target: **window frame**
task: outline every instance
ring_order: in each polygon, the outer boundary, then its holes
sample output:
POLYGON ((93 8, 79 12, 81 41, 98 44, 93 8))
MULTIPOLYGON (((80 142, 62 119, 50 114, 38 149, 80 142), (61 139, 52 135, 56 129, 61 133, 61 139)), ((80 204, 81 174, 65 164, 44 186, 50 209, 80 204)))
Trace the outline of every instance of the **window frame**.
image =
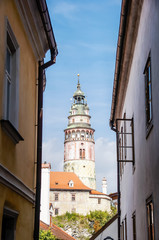
POLYGON ((19 115, 19 84, 20 56, 20 50, 19 45, 14 34, 7 18, 6 19, 6 30, 5 43, 6 41, 5 50, 5 56, 4 77, 4 86, 3 95, 2 108, 3 110, 2 119, 0 120, 2 129, 4 130, 6 134, 10 137, 15 144, 19 143, 19 141, 23 141, 24 140, 18 131, 19 115), (10 67, 10 72, 8 72, 7 63, 7 54, 9 48, 11 62, 10 67))
POLYGON ((152 75, 151 52, 150 52, 147 59, 143 74, 144 74, 145 91, 145 117, 146 125, 145 123, 146 131, 146 138, 148 137, 151 130, 153 126, 153 114, 152 97, 152 75), (151 95, 151 98, 148 96, 151 95), (151 106, 149 107, 150 104, 151 106), (149 93, 150 91, 150 95, 149 93), (151 101, 151 104, 150 103, 151 101))
POLYGON ((137 237, 136 230, 136 212, 133 212, 132 216, 132 220, 133 234, 133 240, 136 240, 137 239, 136 235, 137 237))
POLYGON ((59 208, 55 208, 55 215, 59 215, 59 208))
MULTIPOLYGON (((1 239, 4 233, 3 230, 4 232, 4 225, 3 227, 4 221, 4 217, 7 217, 12 219, 14 223, 12 226, 13 227, 12 231, 13 231, 14 238, 9 238, 12 240, 14 240, 16 236, 16 224, 19 213, 18 212, 7 207, 4 207, 3 212, 2 224, 2 228, 1 239)), ((8 235, 6 239, 6 237, 4 238, 5 240, 8 239, 8 235)))
POLYGON ((147 228, 148 240, 155 240, 155 230, 154 215, 154 206, 152 194, 146 201, 146 212, 147 228), (151 203, 152 204, 153 210, 153 214, 151 215, 152 210, 151 209, 151 213, 149 208, 149 211, 148 213, 148 207, 150 207, 151 203), (153 231, 152 228, 152 221, 153 219, 153 231), (149 217, 150 217, 150 227, 149 224, 149 217), (150 211, 150 215, 152 216, 149 216, 149 213, 150 211), (149 231, 149 227, 150 229, 150 234, 149 231), (151 217, 153 218, 152 220, 151 217))
POLYGON ((71 199, 74 203, 76 200, 76 194, 75 193, 71 193, 71 199))
POLYGON ((57 201, 59 201, 59 193, 55 193, 55 195, 53 196, 55 196, 54 200, 57 201))

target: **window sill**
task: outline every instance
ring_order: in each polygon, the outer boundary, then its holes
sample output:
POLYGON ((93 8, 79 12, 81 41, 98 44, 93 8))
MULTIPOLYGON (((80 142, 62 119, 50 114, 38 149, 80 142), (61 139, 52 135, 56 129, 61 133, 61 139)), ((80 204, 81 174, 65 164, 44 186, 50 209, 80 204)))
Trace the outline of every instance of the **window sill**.
POLYGON ((148 126, 147 128, 146 126, 146 139, 147 139, 153 127, 153 121, 151 121, 148 126))
POLYGON ((2 119, 1 121, 0 119, 1 125, 1 126, 4 131, 12 140, 15 144, 19 143, 19 141, 23 141, 24 140, 23 138, 11 123, 9 120, 6 120, 2 119))

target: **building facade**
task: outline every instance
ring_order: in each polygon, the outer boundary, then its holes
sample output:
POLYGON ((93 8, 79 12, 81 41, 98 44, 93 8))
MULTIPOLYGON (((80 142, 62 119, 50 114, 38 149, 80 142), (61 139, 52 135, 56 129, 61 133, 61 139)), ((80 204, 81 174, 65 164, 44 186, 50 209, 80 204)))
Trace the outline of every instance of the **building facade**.
POLYGON ((119 219, 118 226, 118 239, 126 239, 130 240, 139 239, 150 240, 159 239, 159 177, 158 173, 159 165, 159 155, 158 151, 159 133, 158 127, 159 117, 159 112, 158 108, 159 96, 158 92, 159 86, 159 70, 158 66, 159 56, 159 2, 154 0, 153 1, 145 0, 137 0, 129 1, 123 0, 122 3, 116 62, 113 93, 110 123, 111 127, 117 134, 118 194, 119 219))
MULTIPOLYGON (((2 0, 0 3, 0 89, 0 177, 0 237, 4 240, 8 240, 33 239, 34 231, 35 207, 35 190, 36 168, 37 156, 36 152, 37 144, 37 117, 39 80, 39 61, 42 61, 46 53, 51 47, 51 40, 48 42, 50 38, 46 33, 41 14, 47 2, 40 0, 41 1, 2 0)), ((45 14, 49 12, 47 10, 45 14)))
POLYGON ((64 149, 64 172, 74 172, 80 179, 84 184, 90 188, 96 189, 96 184, 95 163, 95 159, 94 144, 95 146, 94 137, 94 130, 91 126, 90 121, 91 116, 89 114, 89 108, 86 101, 84 92, 81 91, 79 80, 79 73, 78 76, 78 80, 77 89, 73 96, 74 101, 72 105, 70 110, 70 114, 68 117, 68 127, 64 130, 65 134, 64 149))
POLYGON ((111 199, 107 194, 91 189, 83 184, 81 180, 79 179, 75 173, 69 172, 50 172, 50 206, 52 206, 52 216, 61 215, 66 213, 67 212, 71 212, 69 213, 75 212, 84 215, 89 214, 90 211, 101 210, 110 212, 111 210, 111 199))

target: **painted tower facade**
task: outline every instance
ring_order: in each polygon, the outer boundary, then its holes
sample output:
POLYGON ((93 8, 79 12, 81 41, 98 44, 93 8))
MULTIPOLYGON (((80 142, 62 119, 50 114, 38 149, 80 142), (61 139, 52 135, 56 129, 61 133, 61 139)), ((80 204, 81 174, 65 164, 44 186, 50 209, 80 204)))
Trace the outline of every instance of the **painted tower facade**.
POLYGON ((79 80, 79 73, 78 76, 78 80, 77 89, 73 96, 74 101, 71 106, 70 113, 68 117, 68 127, 64 130, 65 134, 64 149, 64 172, 74 172, 80 179, 85 185, 93 189, 96 189, 96 185, 95 162, 95 153, 94 149, 95 145, 94 138, 94 130, 91 126, 90 121, 91 116, 89 114, 89 108, 86 101, 84 92, 81 91, 79 80))

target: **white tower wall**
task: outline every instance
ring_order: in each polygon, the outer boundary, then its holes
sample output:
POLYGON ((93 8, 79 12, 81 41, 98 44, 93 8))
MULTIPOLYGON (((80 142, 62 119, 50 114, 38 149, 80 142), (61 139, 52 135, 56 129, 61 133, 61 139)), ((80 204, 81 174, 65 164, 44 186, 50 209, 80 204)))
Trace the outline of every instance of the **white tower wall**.
POLYGON ((81 90, 79 81, 78 80, 77 89, 73 96, 74 102, 71 107, 70 114, 68 117, 68 127, 64 130, 65 134, 64 149, 64 172, 74 172, 80 179, 85 185, 93 189, 96 189, 96 185, 95 162, 95 153, 94 130, 91 126, 90 121, 91 116, 89 114, 89 108, 85 99, 85 95, 81 90))

